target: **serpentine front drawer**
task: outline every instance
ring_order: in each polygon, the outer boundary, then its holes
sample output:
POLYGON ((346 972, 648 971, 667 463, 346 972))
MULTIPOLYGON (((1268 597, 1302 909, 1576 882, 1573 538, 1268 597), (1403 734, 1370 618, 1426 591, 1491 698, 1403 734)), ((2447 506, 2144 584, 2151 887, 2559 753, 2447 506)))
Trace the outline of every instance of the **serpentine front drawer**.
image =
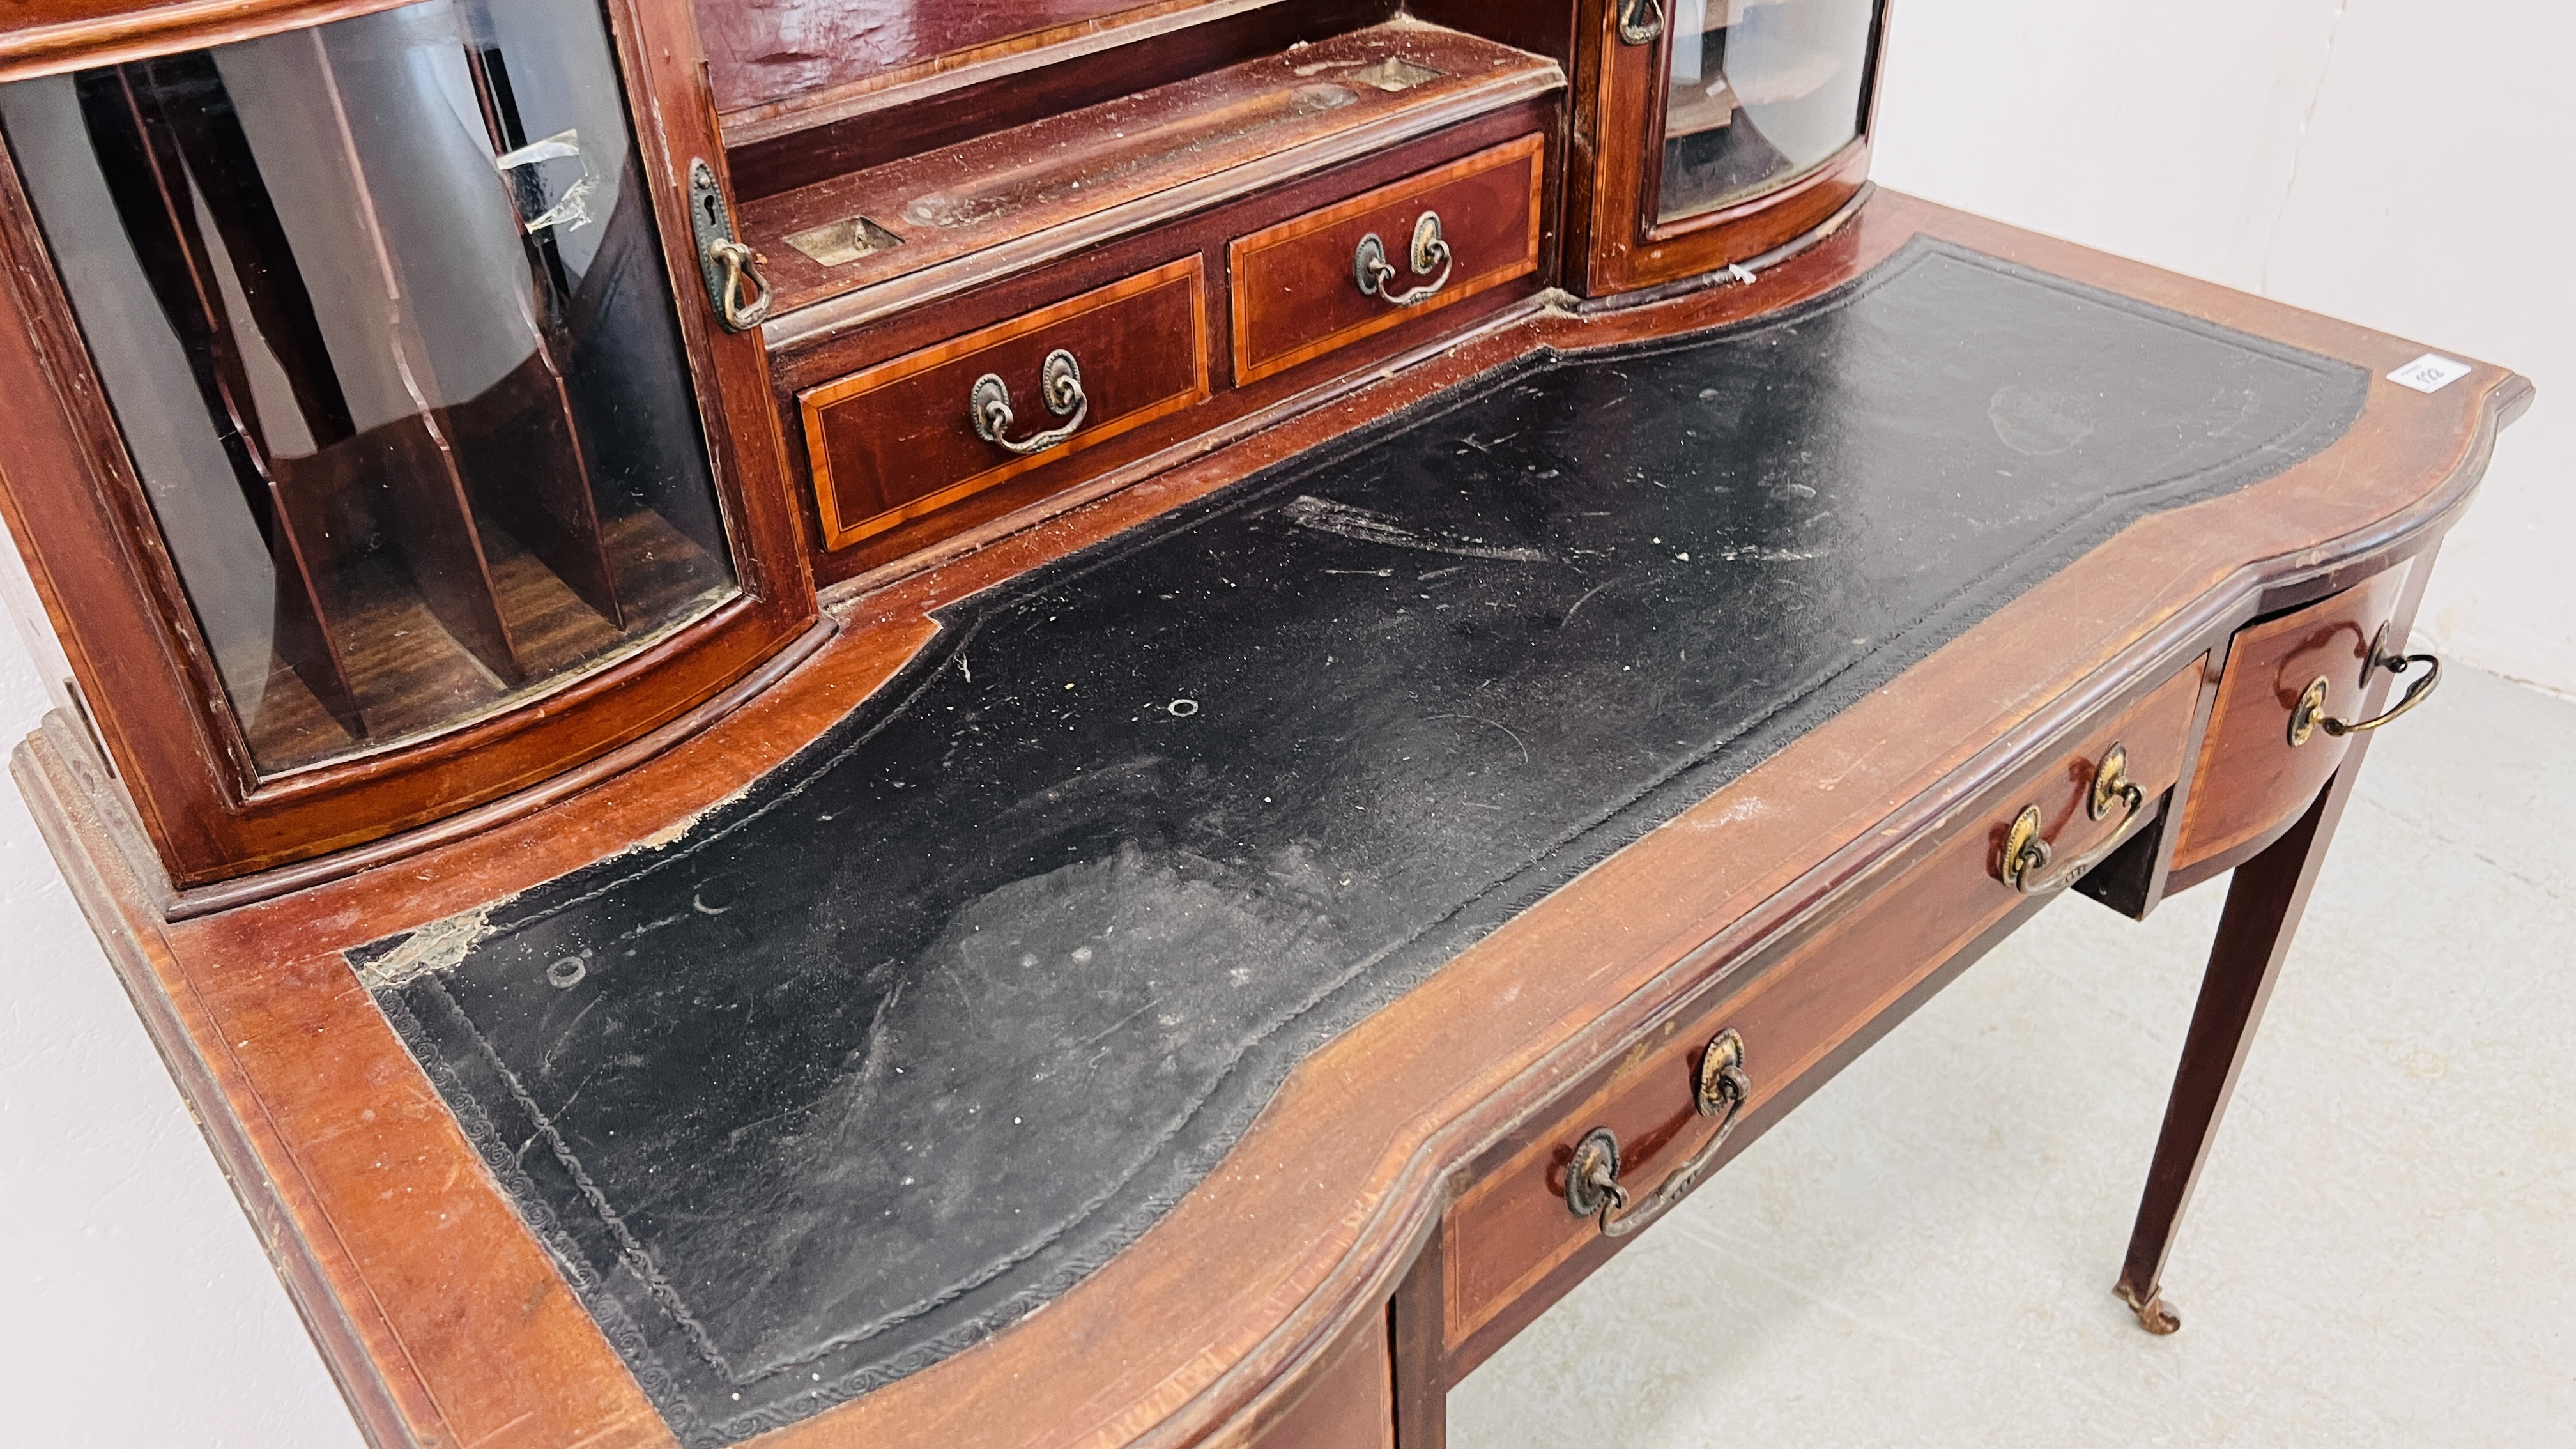
POLYGON ((1447 1329, 1454 1373, 1465 1373, 1637 1229, 1702 1179, 1738 1120, 1777 1117, 1866 1044, 1859 1034, 1902 1018, 1904 1000, 2032 897, 2050 894, 2136 832, 2139 821, 2178 780, 2207 662, 2205 657, 1939 827, 1937 844, 1854 888, 1863 894, 1828 926, 1792 946, 1772 964, 1734 973, 1716 1001, 1678 1011, 1663 1028, 1488 1154, 1448 1212, 1445 1243, 1447 1329), (1577 1180, 1615 1179, 1627 1201, 1577 1180))
POLYGON ((2405 641, 2386 637, 2401 601, 2408 568, 2390 569, 2319 602, 2239 631, 2231 644, 2213 713, 2172 854, 2176 871, 2244 850, 2298 819, 2333 776, 2349 749, 2349 736, 2321 726, 2320 720, 2361 721, 2379 696, 2383 668, 2372 663, 2405 641), (2302 704, 2316 694, 2308 729, 2298 728, 2302 704))
POLYGON ((1539 262, 1544 139, 1534 133, 1235 239, 1229 247, 1235 381, 1244 386, 1532 273, 1539 262))
MULTIPOLYGON (((1039 468, 1057 466, 1083 449, 1199 403, 1210 396, 1203 261, 1195 255, 798 393, 825 548, 840 549, 1039 468)), ((1066 486, 1082 480, 1080 469, 1065 468, 1066 486)))

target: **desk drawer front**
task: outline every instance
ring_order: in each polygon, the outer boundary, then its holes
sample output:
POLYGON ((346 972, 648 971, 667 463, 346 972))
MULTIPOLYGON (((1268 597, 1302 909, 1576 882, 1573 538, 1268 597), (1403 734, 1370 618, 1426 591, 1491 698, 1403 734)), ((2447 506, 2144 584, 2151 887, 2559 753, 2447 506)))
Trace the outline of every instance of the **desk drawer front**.
POLYGON ((2294 613, 2240 630, 2229 651, 2207 735, 2176 841, 2172 863, 2177 870, 2223 854, 2286 825, 2303 813, 2340 766, 2350 741, 2317 729, 2295 746, 2290 740, 2293 717, 2303 696, 2318 679, 2327 682, 2326 710, 2359 719, 2369 651, 2397 612, 2408 570, 2401 566, 2294 613))
POLYGON ((1237 239, 1229 245, 1235 382, 1248 384, 1536 271, 1539 259, 1543 140, 1532 134, 1237 239), (1372 291, 1362 291, 1360 251, 1371 236, 1386 267, 1372 291), (1416 255, 1417 232, 1430 244, 1428 255, 1416 255))
POLYGON ((1203 401, 1209 396, 1205 286, 1201 259, 1194 256, 799 393, 826 548, 839 549, 1038 468, 1060 467, 1069 486, 1083 476, 1068 460, 1088 447, 1203 401))
POLYGON ((1931 852, 1873 884, 1834 921, 1714 1004, 1689 1008, 1569 1097, 1571 1105, 1497 1148, 1449 1211, 1446 1248, 1449 1343, 1454 1354, 1495 1324, 1459 1372, 1571 1283, 1549 1276, 1587 1250, 1611 1251, 1596 1220, 1570 1212, 1565 1177, 1579 1143, 1596 1129, 1609 1128, 1620 1147, 1619 1180, 1640 1202, 1713 1138, 1724 1119, 1694 1106, 1702 1051, 1722 1029, 1737 1033, 1751 1090, 1739 1112, 1755 1115, 2028 898, 2000 880, 2003 845, 2020 810, 2036 806, 2060 869, 2127 834, 2125 806, 2095 821, 2090 808, 2097 765, 2118 744, 2148 809, 2177 779, 2204 673, 2197 663, 1984 806, 1955 816, 1931 852))

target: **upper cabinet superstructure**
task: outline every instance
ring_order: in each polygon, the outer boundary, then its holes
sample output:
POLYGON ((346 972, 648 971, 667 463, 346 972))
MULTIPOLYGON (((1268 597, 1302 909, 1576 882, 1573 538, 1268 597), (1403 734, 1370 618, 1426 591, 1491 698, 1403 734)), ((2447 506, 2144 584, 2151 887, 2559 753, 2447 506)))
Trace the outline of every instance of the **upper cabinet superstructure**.
POLYGON ((7 515, 71 667, 60 687, 122 788, 182 915, 385 859, 582 786, 738 703, 826 631, 817 585, 868 586, 980 544, 1262 427, 1562 290, 1601 299, 1754 259, 1831 220, 1860 190, 1880 19, 1878 0, 1051 0, 1015 5, 914 0, 493 0, 205 5, 55 0, 0 21, 0 240, 14 263, 0 348, 7 515))

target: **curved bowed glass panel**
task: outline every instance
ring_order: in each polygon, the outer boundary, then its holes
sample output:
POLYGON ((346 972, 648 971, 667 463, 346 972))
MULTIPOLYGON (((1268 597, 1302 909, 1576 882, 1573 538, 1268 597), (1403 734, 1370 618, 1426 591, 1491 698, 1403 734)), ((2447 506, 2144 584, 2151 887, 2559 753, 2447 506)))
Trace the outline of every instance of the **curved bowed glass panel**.
POLYGON ((262 776, 337 760, 450 729, 560 687, 704 616, 738 591, 665 266, 604 17, 594 0, 433 0, 307 29, 0 87, 0 122, 223 691, 262 776))
POLYGON ((1863 132, 1878 0, 1667 0, 1669 76, 1659 220, 1672 221, 1727 207, 1788 184, 1818 167, 1863 132))

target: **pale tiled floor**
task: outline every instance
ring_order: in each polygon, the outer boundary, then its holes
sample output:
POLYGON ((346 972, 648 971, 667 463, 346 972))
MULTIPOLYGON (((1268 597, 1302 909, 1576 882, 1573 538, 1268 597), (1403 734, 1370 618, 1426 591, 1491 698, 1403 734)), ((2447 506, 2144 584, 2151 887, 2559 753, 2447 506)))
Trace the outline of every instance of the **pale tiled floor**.
MULTIPOLYGON (((2052 907, 1461 1387, 1451 1401, 1458 1448, 1939 1445, 2558 1446, 2576 1444, 2576 883, 2576 708, 2466 671, 2376 750, 2167 1278, 2187 1327, 2165 1341, 2142 1335, 2109 1293, 2222 886, 2177 900, 2142 928, 2082 900, 2052 907)), ((0 862, 0 1443, 318 1449, 357 1444, 355 1431, 152 1051, 8 795, 0 862)))
POLYGON ((2178 898, 2142 927, 2082 899, 2053 905, 1452 1393, 1456 1449, 1612 1443, 1631 1449, 1701 1446, 2570 1446, 2576 1434, 2576 706, 2464 670, 2430 704, 2376 744, 2164 1279, 2184 1331, 2150 1339, 2110 1294, 2224 883, 2178 898))

